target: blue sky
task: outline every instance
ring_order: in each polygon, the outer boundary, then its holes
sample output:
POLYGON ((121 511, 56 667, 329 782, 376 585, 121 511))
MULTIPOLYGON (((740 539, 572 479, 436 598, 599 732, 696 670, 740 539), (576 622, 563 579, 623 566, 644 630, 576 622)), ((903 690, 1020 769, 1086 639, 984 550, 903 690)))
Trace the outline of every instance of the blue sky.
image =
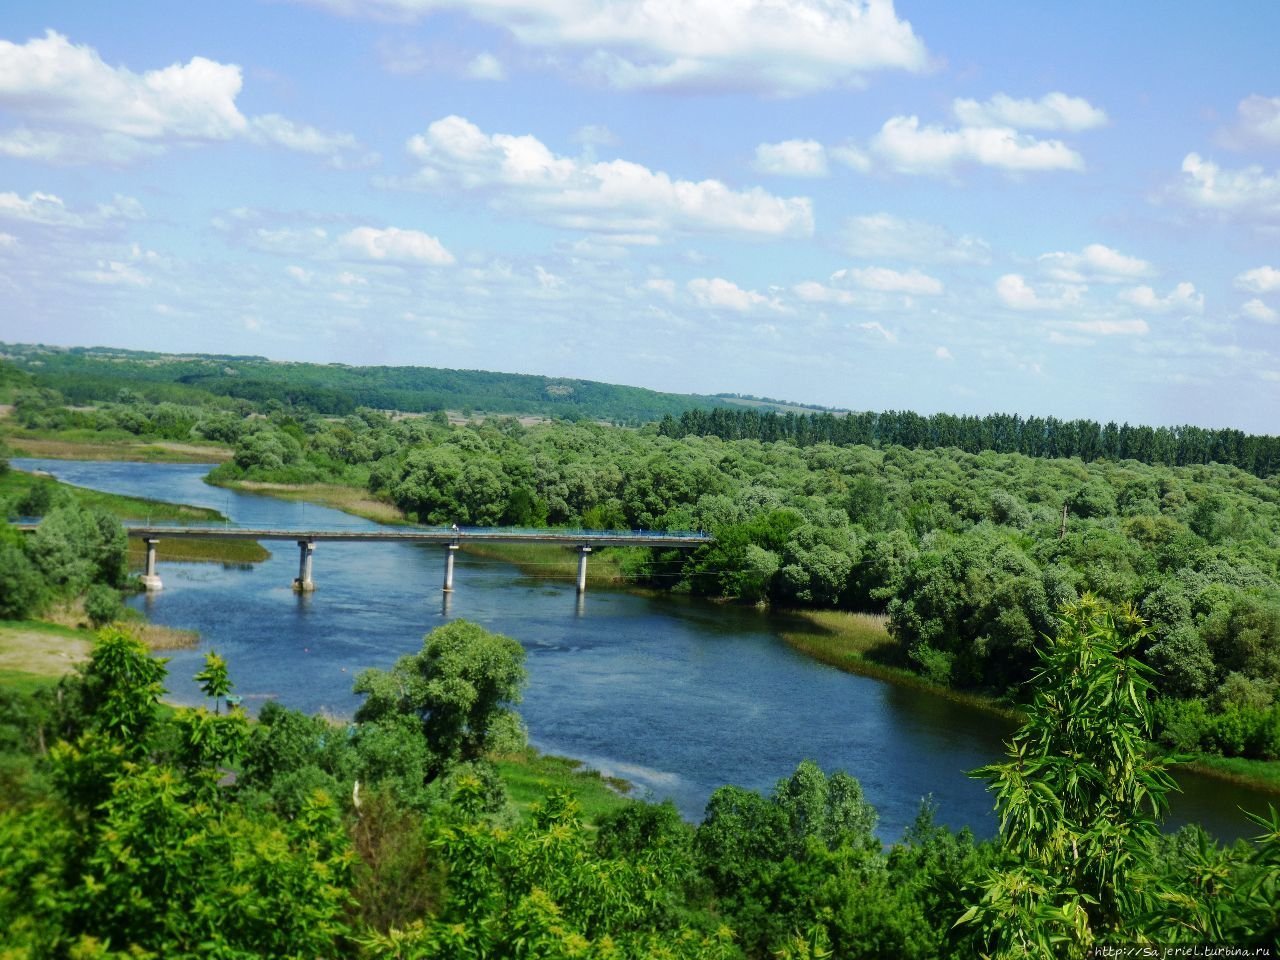
POLYGON ((1280 434, 1280 4, 1264 0, 1218 5, 1171 3, 883 2, 879 0, 325 0, 102 4, 49 0, 0 10, 0 340, 262 355, 280 360, 441 366, 581 377, 675 391, 748 393, 858 409, 1045 414, 1159 424, 1192 423, 1280 434))

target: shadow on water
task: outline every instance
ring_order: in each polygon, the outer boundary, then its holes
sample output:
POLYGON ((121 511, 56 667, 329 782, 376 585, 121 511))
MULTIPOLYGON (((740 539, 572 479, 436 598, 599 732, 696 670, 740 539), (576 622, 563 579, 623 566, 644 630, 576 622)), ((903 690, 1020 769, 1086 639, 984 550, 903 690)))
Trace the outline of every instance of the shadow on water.
MULTIPOLYGON (((519 639, 527 651, 529 680, 521 711, 536 747, 583 760, 604 773, 633 781, 641 795, 672 799, 689 819, 700 819, 709 793, 728 782, 767 792, 805 757, 857 776, 881 816, 880 836, 897 839, 930 794, 938 804, 940 821, 989 836, 995 829, 991 797, 967 772, 1001 757, 1011 724, 940 698, 829 668, 792 651, 778 636, 786 621, 753 609, 595 589, 580 598, 571 583, 526 577, 507 564, 462 553, 456 557, 454 593, 442 593, 444 558, 441 548, 408 543, 322 543, 314 550, 316 593, 296 595, 290 587, 299 565, 295 547, 281 543, 268 560, 244 570, 213 564, 161 563, 162 593, 133 599, 157 623, 200 631, 201 647, 171 652, 169 685, 173 699, 194 704, 202 697, 192 678, 210 647, 228 658, 236 688, 251 710, 272 697, 301 710, 345 718, 359 706, 351 685, 361 669, 390 666, 399 656, 418 649, 423 635, 447 619, 464 618, 519 639)), ((73 483, 110 491, 213 507, 240 524, 371 529, 378 525, 325 508, 209 487, 202 480, 208 465, 14 461, 20 469, 42 469, 73 483)), ((1184 793, 1174 800, 1174 818, 1197 820, 1224 839, 1252 833, 1236 806, 1265 809, 1266 795, 1225 783, 1184 775, 1184 793)))

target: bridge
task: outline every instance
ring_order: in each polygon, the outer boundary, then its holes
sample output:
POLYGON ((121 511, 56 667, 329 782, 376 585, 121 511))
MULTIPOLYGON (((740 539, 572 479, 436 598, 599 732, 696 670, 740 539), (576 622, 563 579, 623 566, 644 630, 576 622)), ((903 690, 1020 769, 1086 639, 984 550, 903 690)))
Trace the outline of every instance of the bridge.
MULTIPOLYGON (((162 590, 162 582, 156 571, 156 547, 161 539, 234 539, 296 542, 299 548, 299 572, 293 583, 294 591, 306 593, 315 589, 312 573, 315 544, 325 541, 352 542, 401 542, 435 544, 443 547, 445 560, 443 586, 445 592, 453 591, 454 555, 459 548, 469 543, 548 543, 576 549, 579 555, 577 571, 577 592, 582 595, 586 587, 587 559, 593 548, 616 546, 688 549, 713 543, 714 538, 704 533, 684 532, 553 530, 517 528, 403 528, 360 530, 317 530, 239 527, 231 524, 197 525, 140 524, 125 522, 125 532, 129 538, 142 540, 146 546, 145 572, 141 579, 146 591, 162 590)), ((36 521, 21 521, 13 524, 17 529, 31 532, 39 525, 36 521)))

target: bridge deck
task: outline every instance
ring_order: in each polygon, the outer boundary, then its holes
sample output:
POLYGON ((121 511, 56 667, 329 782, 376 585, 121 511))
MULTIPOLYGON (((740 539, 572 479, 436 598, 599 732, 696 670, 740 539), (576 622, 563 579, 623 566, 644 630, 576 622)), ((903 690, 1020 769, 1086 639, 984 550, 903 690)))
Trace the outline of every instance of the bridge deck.
MULTIPOLYGON (((494 528, 467 528, 457 531, 447 529, 321 530, 237 527, 233 526, 173 526, 153 525, 125 525, 127 536, 137 539, 223 539, 367 542, 390 541, 443 544, 534 542, 576 546, 633 546, 687 548, 713 543, 714 539, 707 534, 634 531, 541 531, 494 528)), ((35 524, 14 524, 19 529, 35 529, 35 524)))

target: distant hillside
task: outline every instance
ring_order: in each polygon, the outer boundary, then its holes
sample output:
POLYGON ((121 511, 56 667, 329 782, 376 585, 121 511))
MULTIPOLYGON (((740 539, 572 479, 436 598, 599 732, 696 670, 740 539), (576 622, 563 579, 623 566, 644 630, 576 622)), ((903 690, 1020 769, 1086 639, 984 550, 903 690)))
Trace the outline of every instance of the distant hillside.
POLYGON ((124 387, 155 401, 189 402, 209 395, 241 398, 258 403, 273 399, 326 414, 346 414, 359 407, 410 412, 453 410, 635 423, 655 421, 690 409, 740 406, 745 400, 755 407, 783 412, 797 407, 783 402, 746 398, 675 394, 577 379, 424 367, 365 367, 273 361, 262 357, 188 354, 173 355, 99 347, 77 348, 0 344, 0 357, 34 376, 38 384, 58 390, 73 404, 113 400, 124 387))

